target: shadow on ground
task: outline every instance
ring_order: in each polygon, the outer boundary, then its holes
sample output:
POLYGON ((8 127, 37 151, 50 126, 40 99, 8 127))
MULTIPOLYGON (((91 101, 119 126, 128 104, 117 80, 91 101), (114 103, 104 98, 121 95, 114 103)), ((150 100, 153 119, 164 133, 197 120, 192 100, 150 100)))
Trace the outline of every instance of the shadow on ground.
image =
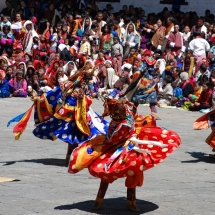
POLYGON ((28 162, 39 163, 44 165, 48 165, 59 166, 63 167, 67 166, 65 164, 65 159, 49 158, 45 158, 43 159, 34 159, 26 160, 12 161, 0 162, 0 163, 4 163, 3 166, 13 165, 14 164, 18 162, 28 162))
MULTIPOLYGON (((99 211, 93 210, 91 209, 94 202, 92 201, 86 201, 72 204, 68 205, 64 205, 58 206, 53 209, 58 210, 71 210, 76 209, 87 212, 92 213, 99 214, 118 215, 129 215, 133 212, 127 210, 127 202, 125 198, 119 197, 121 198, 113 198, 105 199, 103 205, 102 209, 98 210, 99 211)), ((141 200, 137 200, 137 205, 140 210, 140 212, 135 212, 135 214, 142 214, 153 211, 159 208, 159 206, 153 203, 147 201, 141 200)))
POLYGON ((210 157, 209 156, 208 154, 201 152, 185 152, 188 154, 194 158, 195 158, 195 160, 191 159, 193 160, 181 161, 181 163, 196 163, 200 162, 211 163, 215 163, 215 159, 210 157))

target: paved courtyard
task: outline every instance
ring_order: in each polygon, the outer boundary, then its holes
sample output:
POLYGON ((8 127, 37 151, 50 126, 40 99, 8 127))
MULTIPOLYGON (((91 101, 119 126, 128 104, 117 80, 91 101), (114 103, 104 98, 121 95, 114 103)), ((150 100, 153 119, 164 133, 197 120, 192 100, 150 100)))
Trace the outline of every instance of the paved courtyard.
MULTIPOLYGON (((97 212, 90 210, 96 195, 99 183, 99 179, 93 178, 86 170, 74 175, 68 174, 64 162, 67 146, 66 144, 57 140, 53 142, 47 140, 43 141, 35 138, 31 132, 33 128, 33 120, 30 121, 26 130, 19 141, 14 141, 12 130, 13 125, 9 128, 6 127, 8 120, 15 116, 24 112, 31 106, 31 101, 27 99, 10 98, 12 99, 0 99, 0 106, 1 110, 0 117, 0 176, 17 179, 20 181, 0 183, 0 215, 61 215, 72 214, 70 215, 89 214, 123 215, 132 214, 126 210, 126 189, 124 186, 124 179, 118 180, 110 186, 106 196, 102 210, 97 212)), ((211 151, 204 141, 210 130, 198 131, 192 130, 192 125, 195 119, 201 115, 200 113, 195 113, 174 109, 164 109, 158 108, 159 115, 162 119, 157 124, 177 132, 182 137, 182 145, 162 163, 145 173, 145 179, 143 187, 137 189, 137 203, 141 211, 133 214, 166 215, 214 215, 215 177, 215 160, 209 158, 208 155, 211 151)), ((93 105, 93 109, 102 114, 103 108, 101 101, 95 100, 93 105)), ((149 107, 139 107, 139 113, 144 114, 149 113, 149 107)))

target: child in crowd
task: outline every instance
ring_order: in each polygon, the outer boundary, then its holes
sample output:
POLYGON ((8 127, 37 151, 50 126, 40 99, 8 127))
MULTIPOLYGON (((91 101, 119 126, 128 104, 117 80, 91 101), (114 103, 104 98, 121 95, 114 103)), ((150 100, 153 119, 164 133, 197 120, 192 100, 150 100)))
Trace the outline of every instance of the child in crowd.
POLYGON ((183 60, 183 67, 182 67, 185 72, 188 72, 189 77, 195 76, 195 72, 196 74, 195 70, 196 60, 193 56, 193 52, 190 50, 186 50, 185 52, 185 56, 183 60))
POLYGON ((111 56, 113 57, 117 54, 121 54, 122 57, 123 55, 123 48, 121 44, 119 44, 119 42, 118 37, 113 37, 113 45, 111 47, 111 56))
POLYGON ((2 30, 4 26, 11 26, 11 22, 9 21, 7 16, 4 15, 2 19, 2 21, 0 25, 1 27, 2 30))
POLYGON ((173 94, 173 89, 171 85, 172 81, 172 77, 170 76, 166 76, 164 79, 164 85, 165 85, 164 89, 160 86, 158 89, 158 106, 165 105, 169 105, 167 106, 171 105, 171 101, 173 94))
POLYGON ((200 83, 201 86, 204 85, 202 84, 208 81, 210 76, 210 73, 207 69, 207 67, 204 63, 200 65, 200 70, 198 75, 197 73, 197 79, 200 83))
POLYGON ((82 54, 90 56, 91 54, 91 47, 89 42, 88 41, 88 37, 87 36, 83 36, 82 39, 79 51, 78 53, 84 55, 82 54))
MULTIPOLYGON (((190 105, 189 110, 192 111, 199 111, 203 109, 208 111, 209 113, 210 109, 210 108, 212 104, 211 100, 212 98, 212 94, 214 86, 213 82, 210 80, 208 81, 204 83, 203 83, 202 87, 202 91, 200 96, 199 99, 197 99, 195 103, 190 105)), ((204 112, 206 111, 201 111, 204 112)))
POLYGON ((189 101, 184 102, 183 108, 186 110, 189 110, 189 108, 191 105, 191 104, 195 103, 195 100, 196 102, 199 98, 202 92, 202 88, 199 82, 198 81, 194 83, 194 93, 189 95, 188 98, 191 100, 189 101))
POLYGON ((8 66, 6 70, 6 77, 4 77, 8 80, 6 81, 10 81, 10 79, 14 77, 14 73, 13 68, 12 66, 8 66))

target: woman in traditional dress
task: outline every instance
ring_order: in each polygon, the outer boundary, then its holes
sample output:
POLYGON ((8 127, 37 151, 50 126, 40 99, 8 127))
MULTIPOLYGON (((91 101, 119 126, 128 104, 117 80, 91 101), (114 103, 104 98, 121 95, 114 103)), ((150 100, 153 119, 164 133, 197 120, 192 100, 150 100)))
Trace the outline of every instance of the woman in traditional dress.
POLYGON ((75 74, 76 70, 77 72, 77 67, 75 63, 76 62, 70 61, 69 61, 63 66, 64 70, 64 73, 69 77, 70 77, 75 74))
POLYGON ((125 34, 123 43, 122 44, 124 49, 123 52, 124 50, 123 57, 124 59, 128 57, 130 52, 131 47, 132 48, 136 48, 137 49, 139 47, 140 43, 140 39, 138 33, 136 32, 135 25, 132 23, 131 23, 127 25, 125 34))
POLYGON ((127 101, 111 99, 107 99, 104 105, 105 109, 103 117, 109 115, 112 119, 108 127, 106 125, 104 128, 106 135, 101 134, 84 143, 73 151, 70 162, 68 171, 73 174, 78 172, 87 167, 91 175, 101 179, 99 190, 94 204, 92 209, 100 209, 102 206, 103 200, 109 184, 116 180, 116 179, 126 177, 125 185, 127 188, 127 198, 129 211, 139 211, 136 205, 136 186, 142 186, 144 177, 143 176, 143 171, 149 169, 158 164, 162 161, 180 145, 180 137, 175 132, 158 127, 156 127, 156 123, 154 117, 150 115, 145 117, 137 114, 136 109, 133 104, 127 101))
POLYGON ((25 37, 24 38, 23 45, 24 53, 31 54, 33 45, 33 38, 35 37, 39 39, 39 37, 37 33, 34 29, 34 26, 32 22, 28 20, 28 21, 25 22, 24 27, 26 31, 25 37))
POLYGON ((113 46, 113 35, 111 33, 111 27, 110 29, 109 25, 105 24, 102 28, 102 35, 100 37, 100 44, 99 49, 102 50, 108 50, 110 51, 111 49, 112 44, 113 46))
POLYGON ((24 74, 22 70, 18 70, 16 73, 15 77, 10 80, 9 83, 10 88, 11 92, 14 97, 27 97, 27 83, 25 79, 24 78, 24 74))

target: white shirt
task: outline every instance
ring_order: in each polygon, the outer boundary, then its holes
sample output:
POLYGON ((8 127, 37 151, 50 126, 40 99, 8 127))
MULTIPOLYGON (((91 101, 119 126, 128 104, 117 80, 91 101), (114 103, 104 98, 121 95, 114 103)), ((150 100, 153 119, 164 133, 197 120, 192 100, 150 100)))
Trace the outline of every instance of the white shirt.
POLYGON ((189 41, 188 40, 190 36, 191 32, 185 33, 185 31, 182 35, 185 41, 189 41))
POLYGON ((197 39, 193 39, 189 44, 189 49, 193 51, 193 55, 195 56, 202 55, 206 55, 206 51, 209 51, 210 50, 210 46, 208 42, 205 39, 201 38, 195 38, 197 39))

